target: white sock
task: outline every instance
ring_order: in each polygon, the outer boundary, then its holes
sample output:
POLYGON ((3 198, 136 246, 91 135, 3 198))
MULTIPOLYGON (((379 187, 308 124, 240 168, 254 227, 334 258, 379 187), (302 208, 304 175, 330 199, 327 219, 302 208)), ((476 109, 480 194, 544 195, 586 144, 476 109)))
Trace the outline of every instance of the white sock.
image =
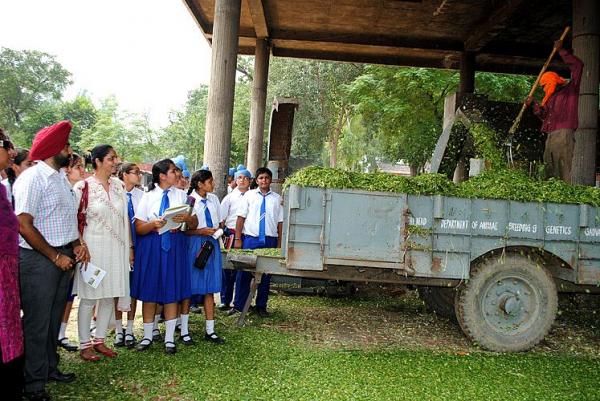
POLYGON ((134 335, 133 334, 133 328, 134 320, 128 320, 127 323, 126 334, 134 335))
POLYGON ((180 316, 180 320, 181 336, 184 336, 189 334, 189 314, 181 314, 180 316))
POLYGON ((214 320, 206 320, 206 333, 210 335, 214 333, 214 320))
POLYGON ((169 347, 174 347, 174 345, 172 344, 166 344, 167 342, 171 342, 174 343, 174 336, 177 319, 166 320, 165 323, 166 328, 165 335, 165 343, 168 348, 169 347))
POLYGON ((180 326, 182 322, 181 318, 181 314, 177 319, 176 322, 176 326, 180 326))
POLYGON ((65 322, 61 322, 58 338, 58 340, 63 339, 61 338, 66 338, 66 331, 67 323, 65 322))
POLYGON ((122 325, 122 320, 119 319, 115 321, 115 334, 122 334, 123 330, 122 325))
POLYGON ((156 330, 158 329, 158 322, 160 318, 160 314, 156 314, 158 315, 155 315, 154 324, 153 322, 154 326, 153 329, 156 330))
POLYGON ((144 332, 144 340, 141 341, 147 340, 149 340, 151 341, 153 337, 153 323, 145 323, 143 324, 144 332))

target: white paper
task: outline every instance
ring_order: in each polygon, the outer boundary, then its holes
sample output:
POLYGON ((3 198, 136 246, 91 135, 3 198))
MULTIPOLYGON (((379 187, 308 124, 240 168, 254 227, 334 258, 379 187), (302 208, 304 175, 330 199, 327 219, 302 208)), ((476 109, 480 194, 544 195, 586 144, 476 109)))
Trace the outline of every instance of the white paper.
POLYGON ((106 275, 106 271, 88 262, 86 269, 80 264, 79 268, 83 281, 90 286, 95 289, 97 288, 105 276, 106 275))
POLYGON ((189 205, 181 205, 173 207, 166 209, 161 217, 161 218, 165 220, 166 224, 158 230, 158 234, 162 234, 171 230, 179 229, 183 223, 177 223, 172 220, 174 216, 187 212, 189 205))

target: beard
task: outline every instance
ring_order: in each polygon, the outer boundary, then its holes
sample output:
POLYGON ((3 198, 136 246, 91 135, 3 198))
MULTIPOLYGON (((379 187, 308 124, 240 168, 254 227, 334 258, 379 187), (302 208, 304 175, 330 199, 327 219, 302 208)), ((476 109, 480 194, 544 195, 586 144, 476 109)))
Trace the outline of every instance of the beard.
POLYGON ((70 163, 71 159, 71 155, 65 156, 61 154, 58 154, 54 156, 54 160, 56 164, 57 164, 59 168, 68 167, 70 163))

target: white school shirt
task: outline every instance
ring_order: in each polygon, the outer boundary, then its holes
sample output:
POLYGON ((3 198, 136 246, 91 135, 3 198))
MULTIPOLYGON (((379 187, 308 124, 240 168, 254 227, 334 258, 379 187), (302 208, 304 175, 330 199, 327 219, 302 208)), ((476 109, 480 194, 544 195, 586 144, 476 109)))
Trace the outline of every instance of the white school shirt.
POLYGON ((7 178, 3 180, 2 179, 1 184, 5 186, 6 192, 6 193, 8 200, 12 202, 12 188, 8 178, 7 178))
MULTIPOLYGON (((74 193, 64 173, 54 169, 41 160, 34 166, 24 171, 15 182, 13 189, 13 194, 15 201, 15 215, 26 213, 33 217, 33 224, 48 243, 54 247, 63 246, 79 238, 77 219, 78 204, 74 193)), ((19 246, 28 249, 33 249, 20 235, 19 246)))
MULTIPOLYGON (((144 193, 135 211, 135 218, 141 221, 146 222, 158 219, 160 216, 160 206, 162 201, 163 191, 158 185, 152 190, 144 193)), ((169 202, 169 207, 179 206, 185 204, 187 199, 187 194, 183 191, 173 186, 169 188, 168 196, 169 202)))
MULTIPOLYGON (((237 215, 245 218, 243 230, 243 234, 255 237, 259 237, 259 228, 260 210, 263 198, 259 188, 246 192, 242 199, 237 210, 237 215)), ((265 198, 266 202, 265 209, 266 213, 265 220, 265 232, 266 236, 274 237, 278 236, 277 226, 279 222, 283 222, 283 208, 281 204, 281 198, 279 194, 269 191, 265 198)))
POLYGON ((201 201, 205 198, 201 197, 195 190, 191 194, 196 200, 194 206, 194 212, 196 215, 198 220, 198 224, 197 229, 206 228, 208 227, 205 218, 205 207, 207 207, 210 213, 213 225, 208 228, 218 228, 221 220, 220 213, 220 206, 218 197, 212 193, 207 193, 206 197, 207 201, 206 205, 201 201))
POLYGON ((221 219, 225 221, 225 227, 235 230, 236 226, 237 218, 237 209, 244 196, 248 191, 244 193, 240 192, 238 188, 235 188, 231 193, 226 196, 221 203, 220 213, 221 219))
MULTIPOLYGON (((139 204, 144 194, 144 191, 143 191, 137 187, 133 187, 131 191, 127 192, 132 194, 131 199, 132 197, 132 201, 134 212, 134 214, 137 209, 139 204)), ((128 201, 128 197, 127 195, 127 199, 128 201)))

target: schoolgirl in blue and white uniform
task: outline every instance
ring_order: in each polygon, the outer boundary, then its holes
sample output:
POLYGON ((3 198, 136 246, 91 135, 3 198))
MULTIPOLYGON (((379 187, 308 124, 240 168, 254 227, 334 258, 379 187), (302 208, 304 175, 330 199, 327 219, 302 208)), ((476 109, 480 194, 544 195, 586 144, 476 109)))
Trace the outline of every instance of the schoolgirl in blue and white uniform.
MULTIPOLYGON (((198 222, 197 229, 185 232, 189 236, 188 253, 188 265, 191 272, 191 291, 193 295, 204 295, 204 308, 206 319, 206 331, 203 339, 221 345, 224 341, 214 331, 214 294, 221 291, 222 281, 222 262, 219 242, 213 236, 220 228, 221 217, 220 212, 220 203, 218 197, 212 193, 214 186, 212 173, 207 170, 198 170, 192 176, 188 194, 196 199, 194 209, 198 222), (195 259, 206 241, 211 242, 214 248, 204 268, 200 269, 194 266, 195 259)), ((183 320, 182 321, 182 339, 185 343, 183 320)))
MULTIPOLYGON (((143 302, 144 337, 137 346, 137 350, 143 351, 149 348, 152 343, 152 333, 157 304, 164 304, 165 327, 165 352, 173 355, 176 351, 174 336, 178 311, 178 303, 191 297, 191 281, 188 263, 187 240, 185 234, 177 230, 164 233, 160 236, 157 231, 167 223, 161 217, 168 208, 185 204, 187 197, 185 192, 174 187, 178 180, 177 167, 170 159, 163 159, 152 166, 152 184, 142 198, 135 213, 136 238, 134 278, 131 282, 131 296, 143 302)), ((192 214, 180 213, 172 219, 176 222, 186 223, 191 230, 197 227, 197 219, 192 211, 192 214)))

